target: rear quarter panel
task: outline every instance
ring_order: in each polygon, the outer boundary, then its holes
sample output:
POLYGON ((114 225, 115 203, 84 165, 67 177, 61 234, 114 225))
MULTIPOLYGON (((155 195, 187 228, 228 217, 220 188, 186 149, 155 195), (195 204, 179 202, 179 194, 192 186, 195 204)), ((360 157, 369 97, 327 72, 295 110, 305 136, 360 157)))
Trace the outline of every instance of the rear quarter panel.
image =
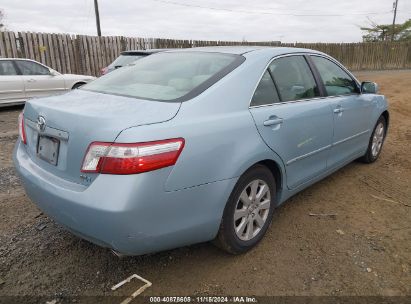
POLYGON ((183 137, 185 141, 185 146, 165 185, 165 191, 173 191, 232 178, 239 176, 255 163, 267 159, 271 159, 275 161, 284 173, 284 167, 280 158, 261 139, 248 108, 250 100, 257 82, 269 59, 251 57, 247 59, 242 65, 201 94, 195 98, 183 103, 178 114, 173 120, 163 123, 130 128, 122 131, 116 140, 118 142, 134 142, 158 140, 170 138, 183 137))

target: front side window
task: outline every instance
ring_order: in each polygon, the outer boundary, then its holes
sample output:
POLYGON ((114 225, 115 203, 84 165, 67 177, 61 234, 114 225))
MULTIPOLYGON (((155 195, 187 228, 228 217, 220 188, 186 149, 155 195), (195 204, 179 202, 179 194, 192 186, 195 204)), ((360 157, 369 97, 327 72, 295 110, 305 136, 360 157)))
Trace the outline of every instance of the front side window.
POLYGON ((245 60, 244 56, 219 53, 195 52, 166 52, 151 55, 136 61, 134 64, 114 71, 85 85, 81 89, 110 94, 114 94, 159 101, 182 101, 192 98, 200 93, 224 76, 230 72, 245 60))
POLYGON ((267 69, 265 72, 256 89, 251 102, 251 106, 255 106, 266 105, 275 103, 280 102, 280 100, 274 83, 270 74, 267 69))
POLYGON ((327 96, 336 96, 341 95, 358 93, 358 88, 356 83, 348 73, 347 73, 336 64, 329 60, 325 58, 317 56, 311 56, 312 59, 321 77, 324 84, 326 90, 327 96))
POLYGON ((7 75, 17 75, 17 71, 16 71, 14 66, 12 62, 9 60, 0 60, 0 75, 6 76, 7 75))
POLYGON ((317 86, 312 73, 304 57, 302 56, 287 56, 275 60, 270 64, 269 68, 276 84, 282 101, 292 101, 302 99, 306 99, 320 96, 319 90, 317 86))
POLYGON ((50 75, 50 70, 47 68, 35 62, 22 60, 16 60, 16 63, 22 74, 23 75, 50 75))

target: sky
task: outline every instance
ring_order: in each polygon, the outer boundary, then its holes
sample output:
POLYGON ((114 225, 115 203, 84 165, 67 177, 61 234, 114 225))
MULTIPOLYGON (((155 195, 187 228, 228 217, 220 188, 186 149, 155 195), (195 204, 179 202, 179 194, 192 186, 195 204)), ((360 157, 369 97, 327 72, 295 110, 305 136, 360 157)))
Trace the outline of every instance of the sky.
MULTIPOLYGON (((362 33, 359 27, 369 24, 371 19, 375 23, 391 24, 393 16, 393 0, 247 0, 98 0, 100 13, 102 35, 115 36, 170 38, 176 39, 270 41, 295 42, 361 42, 362 33)), ((5 15, 4 23, 9 30, 22 31, 83 34, 96 35, 96 30, 93 0, 0 0, 0 7, 5 15)), ((411 17, 411 0, 398 0, 397 23, 403 22, 411 17)))

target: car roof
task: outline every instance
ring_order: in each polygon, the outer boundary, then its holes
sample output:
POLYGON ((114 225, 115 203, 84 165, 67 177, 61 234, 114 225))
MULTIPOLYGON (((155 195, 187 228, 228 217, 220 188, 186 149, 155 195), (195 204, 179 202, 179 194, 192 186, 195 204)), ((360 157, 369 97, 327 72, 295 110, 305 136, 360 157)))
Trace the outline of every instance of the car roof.
POLYGON ((214 52, 231 54, 238 55, 248 54, 255 53, 261 53, 261 52, 277 56, 278 55, 293 53, 321 53, 321 52, 309 49, 288 47, 284 47, 278 46, 279 47, 259 46, 211 46, 207 47, 199 47, 179 49, 174 49, 166 50, 164 51, 177 52, 182 52, 180 51, 189 52, 214 52))
POLYGON ((156 53, 171 50, 175 50, 171 48, 168 49, 166 48, 164 49, 156 49, 138 50, 130 50, 122 51, 121 54, 124 55, 148 55, 156 53))

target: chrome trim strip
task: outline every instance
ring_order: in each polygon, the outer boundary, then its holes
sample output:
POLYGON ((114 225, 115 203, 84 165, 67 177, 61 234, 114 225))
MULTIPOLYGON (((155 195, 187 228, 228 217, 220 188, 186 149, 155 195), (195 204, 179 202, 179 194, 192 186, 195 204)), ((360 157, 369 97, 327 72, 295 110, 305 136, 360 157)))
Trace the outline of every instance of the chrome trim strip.
POLYGON ((296 56, 303 56, 305 55, 322 57, 331 61, 344 70, 350 76, 351 76, 358 86, 360 86, 360 84, 356 77, 343 66, 343 65, 333 58, 325 54, 306 52, 300 52, 296 53, 292 53, 279 55, 272 58, 266 66, 263 72, 255 86, 254 90, 249 102, 249 109, 269 106, 285 104, 308 101, 323 99, 330 98, 343 97, 356 95, 360 97, 361 93, 353 93, 340 95, 328 96, 320 96, 308 99, 302 99, 290 101, 272 103, 270 104, 255 106, 251 106, 252 99, 259 84, 266 71, 271 63, 275 60, 283 57, 296 56))
POLYGON ((339 144, 343 143, 347 141, 355 138, 369 132, 371 130, 369 129, 368 129, 364 131, 351 136, 339 141, 332 144, 332 146, 335 146, 339 144))
POLYGON ((286 163, 287 166, 297 161, 305 158, 315 154, 323 151, 332 147, 332 145, 328 145, 326 146, 325 146, 316 150, 312 151, 308 153, 297 157, 290 160, 286 163))
MULTIPOLYGON (((297 52, 295 53, 291 53, 278 55, 270 59, 268 63, 266 65, 253 90, 253 93, 250 98, 249 103, 249 108, 256 107, 260 107, 258 106, 251 106, 252 99, 259 84, 266 71, 271 63, 276 59, 283 58, 281 57, 298 56, 302 56, 307 55, 312 53, 308 52, 297 52)), ((273 104, 268 104, 270 105, 277 104, 281 104, 279 103, 271 103, 273 104)), ((268 105, 264 105, 264 106, 268 106, 268 105)))
POLYGON ((43 88, 45 89, 30 89, 25 91, 28 92, 48 92, 53 93, 55 91, 64 91, 69 89, 63 88, 51 88, 53 89, 47 88, 43 88))
MULTIPOLYGON (((344 66, 338 61, 334 58, 330 56, 325 55, 323 54, 313 53, 309 55, 313 56, 322 57, 331 61, 341 68, 343 70, 356 82, 359 89, 360 89, 361 84, 355 76, 344 66)), ((359 95, 361 94, 359 93, 355 93, 359 95)))
POLYGON ((40 132, 38 132, 37 125, 38 124, 26 118, 25 121, 25 125, 37 131, 40 135, 44 135, 54 137, 62 140, 66 140, 66 142, 69 138, 69 133, 61 130, 50 127, 46 125, 46 127, 44 131, 40 132))
POLYGON ((317 153, 321 152, 325 150, 333 147, 350 140, 367 133, 371 130, 369 129, 353 135, 337 142, 331 144, 305 154, 294 158, 290 160, 286 163, 287 166, 297 161, 301 160, 305 158, 313 155, 317 153))
POLYGON ((4 94, 13 93, 24 93, 24 90, 18 89, 20 90, 6 90, 0 91, 0 95, 4 94))

